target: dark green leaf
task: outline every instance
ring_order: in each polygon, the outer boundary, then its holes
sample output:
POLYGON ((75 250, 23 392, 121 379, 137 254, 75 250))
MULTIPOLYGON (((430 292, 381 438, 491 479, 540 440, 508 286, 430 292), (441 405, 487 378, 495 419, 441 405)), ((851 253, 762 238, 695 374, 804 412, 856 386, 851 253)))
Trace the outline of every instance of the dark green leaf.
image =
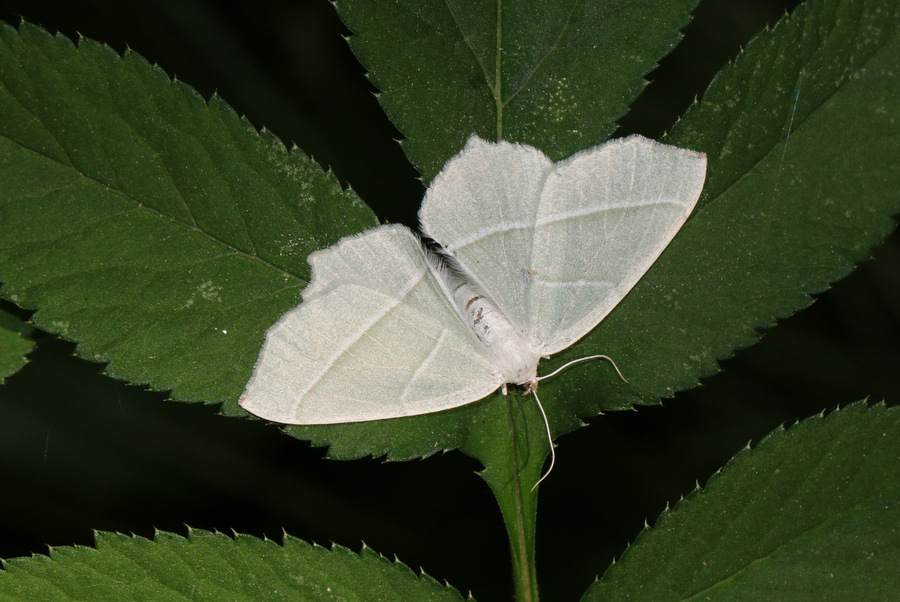
POLYGON ((824 417, 819 416, 770 434, 754 449, 741 450, 702 490, 698 489, 661 516, 654 528, 645 530, 625 553, 587 593, 586 599, 715 599, 866 600, 893 599, 900 590, 900 449, 900 409, 879 405, 869 408, 861 401, 824 417))
POLYGON ((365 547, 359 555, 338 545, 329 550, 286 535, 283 546, 242 534, 233 539, 221 534, 192 530, 187 538, 167 533, 158 533, 154 541, 117 534, 96 533, 96 547, 52 548, 50 557, 17 558, 6 562, 0 576, 0 596, 5 600, 120 600, 124 599, 215 600, 463 600, 458 592, 423 574, 417 575, 399 561, 392 562, 365 547))
POLYGON ((379 100, 396 126, 408 137, 403 146, 428 183, 473 132, 487 139, 502 139, 536 145, 556 161, 601 142, 615 129, 614 121, 622 115, 645 83, 642 79, 677 41, 696 0, 661 2, 622 0, 587 2, 568 0, 481 2, 418 0, 387 3, 347 0, 335 4, 342 18, 354 34, 350 39, 351 48, 368 70, 375 85, 383 91, 379 100))
POLYGON ((0 384, 2 384, 5 378, 13 374, 26 364, 25 356, 34 348, 34 342, 27 337, 33 329, 19 318, 0 307, 0 384))
POLYGON ((24 23, 18 30, 0 24, 0 240, 0 278, 5 296, 23 307, 38 310, 33 319, 38 326, 79 342, 80 355, 100 361, 110 361, 109 373, 139 383, 149 383, 184 400, 235 401, 243 389, 266 329, 284 310, 296 304, 309 276, 307 254, 377 222, 351 191, 342 191, 335 180, 299 151, 287 151, 271 133, 258 133, 215 96, 208 105, 189 87, 171 79, 131 51, 121 57, 105 46, 83 39, 77 48, 68 40, 24 23))
POLYGON ((900 211, 900 165, 897 150, 900 139, 898 64, 900 60, 900 5, 892 0, 867 2, 831 1, 804 4, 772 31, 758 35, 735 62, 720 73, 703 98, 674 128, 665 141, 709 154, 708 182, 695 212, 667 250, 618 308, 592 333, 588 349, 607 349, 636 388, 655 397, 686 388, 717 369, 716 362, 758 339, 757 331, 811 303, 810 294, 821 292, 871 254, 871 249, 896 227, 890 216, 900 211))

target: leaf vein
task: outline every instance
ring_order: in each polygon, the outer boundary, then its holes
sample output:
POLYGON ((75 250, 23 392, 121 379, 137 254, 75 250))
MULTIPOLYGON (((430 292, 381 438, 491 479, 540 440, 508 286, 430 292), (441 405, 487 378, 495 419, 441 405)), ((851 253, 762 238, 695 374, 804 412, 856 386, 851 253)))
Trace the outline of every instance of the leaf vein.
POLYGON ((121 189, 112 188, 103 182, 80 171, 72 165, 67 165, 54 158, 47 156, 37 149, 31 148, 20 142, 5 136, 0 137, 45 160, 51 161, 72 170, 86 180, 105 189, 112 190, 136 205, 135 209, 140 208, 179 225, 192 232, 196 233, 229 249, 238 254, 261 264, 265 267, 276 271, 287 278, 306 282, 299 276, 283 269, 257 255, 241 250, 218 237, 178 218, 167 214, 151 206, 144 203, 121 189))
POLYGON ((565 22, 554 42, 544 55, 538 60, 534 67, 524 79, 521 85, 507 98, 503 102, 504 107, 512 102, 517 95, 526 88, 533 77, 541 68, 550 55, 556 51, 563 37, 570 25, 572 17, 578 4, 578 0, 574 0, 565 22))

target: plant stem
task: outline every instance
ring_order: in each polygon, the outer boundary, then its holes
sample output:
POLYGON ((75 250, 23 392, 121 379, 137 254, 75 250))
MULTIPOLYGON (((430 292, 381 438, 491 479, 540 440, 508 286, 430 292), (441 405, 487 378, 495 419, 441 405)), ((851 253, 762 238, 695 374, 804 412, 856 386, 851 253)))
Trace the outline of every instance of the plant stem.
POLYGON ((538 598, 534 553, 535 551, 534 540, 536 516, 536 495, 527 494, 528 500, 522 494, 522 482, 518 479, 515 486, 516 492, 514 503, 515 511, 512 516, 504 514, 504 520, 510 540, 517 599, 526 602, 536 602, 538 598))
POLYGON ((506 400, 506 415, 505 433, 496 440, 504 442, 498 458, 500 465, 489 462, 484 464, 488 467, 480 473, 493 492, 500 508, 510 541, 516 597, 521 602, 537 602, 538 592, 535 565, 535 535, 537 500, 537 491, 530 490, 539 478, 541 469, 549 449, 541 419, 532 404, 522 404, 521 398, 516 398, 511 395, 506 400))

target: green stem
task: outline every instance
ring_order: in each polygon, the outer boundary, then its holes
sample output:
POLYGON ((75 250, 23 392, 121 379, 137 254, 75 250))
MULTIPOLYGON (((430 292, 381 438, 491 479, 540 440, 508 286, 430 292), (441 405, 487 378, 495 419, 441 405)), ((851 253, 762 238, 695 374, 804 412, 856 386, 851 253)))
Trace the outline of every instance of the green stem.
POLYGON ((535 567, 535 535, 537 500, 537 490, 531 491, 540 476, 541 469, 549 449, 541 418, 533 404, 518 396, 510 395, 505 399, 506 415, 503 433, 498 433, 497 442, 503 441, 491 459, 480 457, 487 468, 480 474, 492 490, 500 508, 510 541, 516 596, 520 602, 535 602, 539 599, 535 567))

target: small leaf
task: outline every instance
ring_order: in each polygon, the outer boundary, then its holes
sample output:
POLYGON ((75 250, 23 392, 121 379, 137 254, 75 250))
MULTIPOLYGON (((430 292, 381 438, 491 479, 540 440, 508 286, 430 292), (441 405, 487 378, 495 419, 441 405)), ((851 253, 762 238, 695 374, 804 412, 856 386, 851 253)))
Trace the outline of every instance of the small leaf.
POLYGON ((820 599, 823 595, 843 599, 889 599, 900 589, 900 469, 900 409, 858 402, 827 416, 810 418, 786 430, 775 430, 754 449, 743 449, 701 490, 696 490, 661 516, 654 528, 644 530, 618 563, 609 568, 603 578, 587 591, 586 600, 636 598, 645 599, 820 599))
POLYGON ((405 151, 428 183, 474 132, 487 139, 502 139, 536 145, 555 161, 604 141, 645 83, 642 79, 679 39, 679 29, 685 25, 696 0, 647 3, 624 0, 581 2, 570 0, 483 2, 415 0, 387 3, 346 0, 335 4, 340 16, 354 34, 349 39, 352 50, 368 70, 373 83, 383 91, 378 98, 395 125, 406 135, 405 151))
POLYGON ((38 310, 33 319, 37 326, 79 342, 79 354, 89 359, 110 362, 110 374, 166 390, 182 400, 235 401, 242 391, 266 330, 286 309, 296 304, 309 277, 308 253, 376 223, 373 215, 354 195, 297 150, 289 151, 270 133, 258 133, 215 96, 208 105, 196 93, 130 51, 121 57, 107 47, 82 39, 77 49, 69 40, 24 23, 18 31, 0 23, 0 230, 0 274, 4 296, 25 308, 38 310))
POLYGON ((16 316, 0 306, 0 385, 4 382, 5 378, 12 375, 25 365, 26 361, 25 357, 34 347, 34 342, 28 337, 34 329, 16 316))
POLYGON ((49 557, 18 558, 6 562, 0 576, 0 597, 6 600, 109 599, 232 600, 243 599, 392 600, 463 600, 459 593, 424 574, 417 575, 399 561, 392 562, 365 547, 359 554, 336 545, 329 550, 286 535, 284 545, 244 535, 232 539, 222 534, 191 530, 187 538, 164 532, 157 534, 155 540, 110 533, 96 532, 96 549, 87 547, 53 548, 49 557))

